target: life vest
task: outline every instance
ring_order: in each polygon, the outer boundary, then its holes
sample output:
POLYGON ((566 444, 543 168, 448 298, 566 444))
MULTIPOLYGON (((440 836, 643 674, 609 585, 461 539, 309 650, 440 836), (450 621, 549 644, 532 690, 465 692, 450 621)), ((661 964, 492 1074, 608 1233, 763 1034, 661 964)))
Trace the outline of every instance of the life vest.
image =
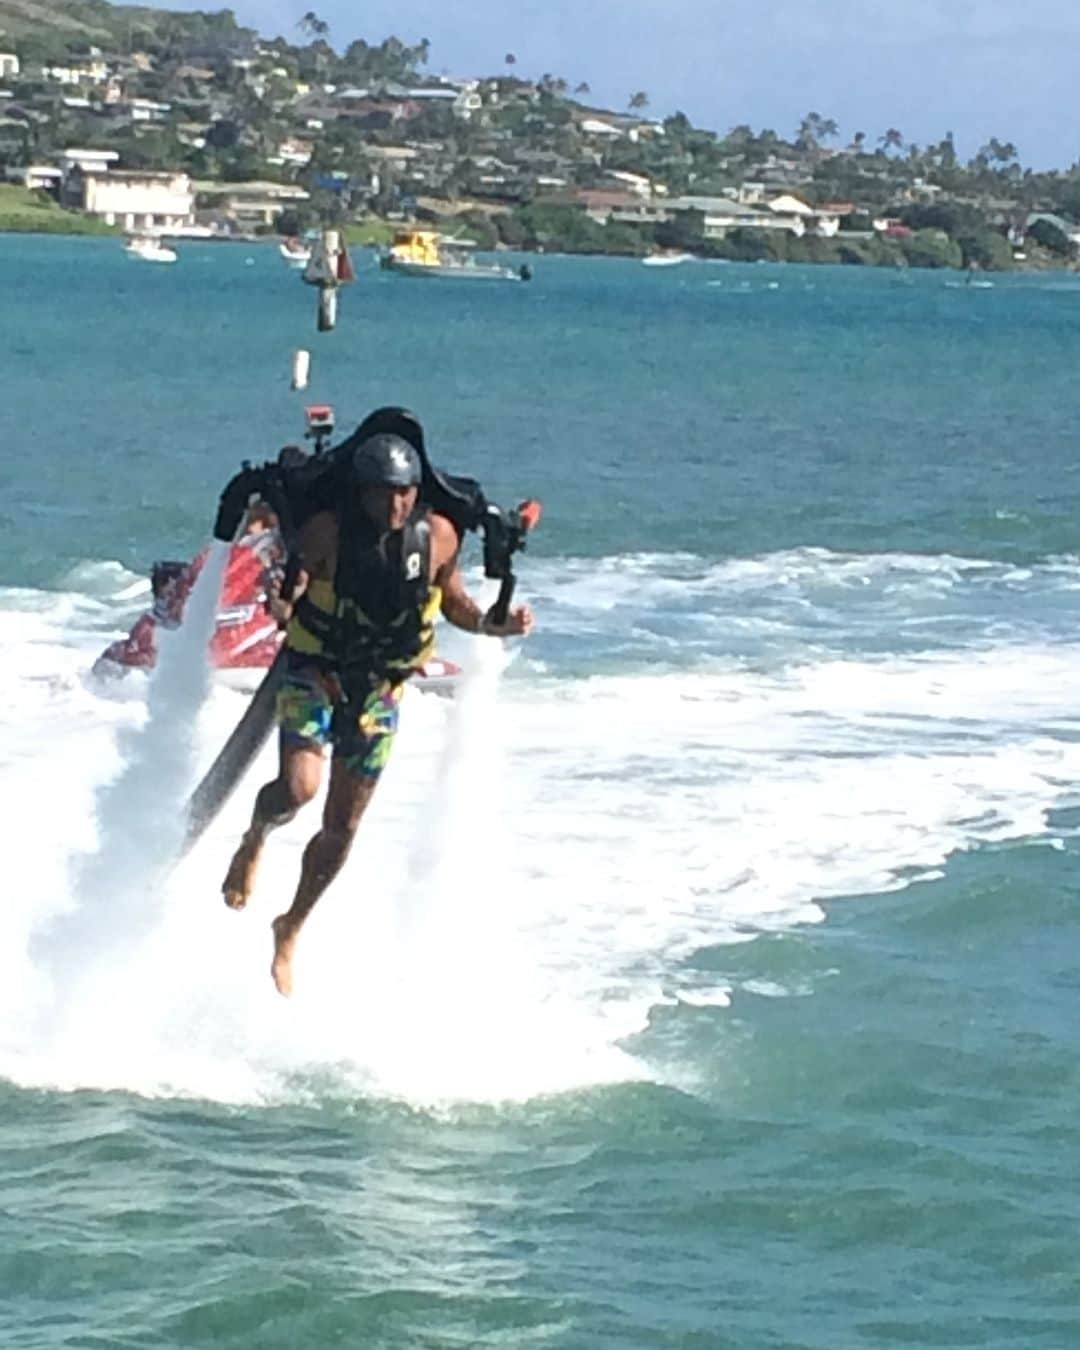
POLYGON ((386 680, 399 684, 435 653, 434 621, 441 603, 441 590, 430 583, 431 528, 427 507, 417 507, 402 529, 381 539, 376 527, 363 516, 339 526, 339 552, 334 581, 313 579, 296 604, 286 632, 287 648, 299 659, 335 674, 347 695, 386 680))

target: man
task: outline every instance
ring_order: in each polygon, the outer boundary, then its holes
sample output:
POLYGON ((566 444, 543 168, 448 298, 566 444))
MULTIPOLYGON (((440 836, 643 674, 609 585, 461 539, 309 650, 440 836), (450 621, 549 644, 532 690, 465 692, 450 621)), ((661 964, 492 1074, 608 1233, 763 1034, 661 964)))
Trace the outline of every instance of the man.
POLYGON ((237 910, 247 905, 265 838, 315 796, 321 783, 325 748, 333 748, 331 772, 321 828, 305 848, 300 880, 290 909, 273 920, 274 952, 271 973, 278 991, 287 997, 293 990, 293 958, 299 933, 311 910, 342 867, 391 750, 405 681, 433 652, 436 611, 466 632, 499 637, 529 634, 534 620, 527 604, 512 609, 502 623, 494 623, 467 592, 458 564, 460 538, 452 520, 418 501, 423 468, 416 448, 398 434, 376 433, 362 440, 353 452, 348 482, 334 508, 317 513, 299 530, 299 571, 291 594, 274 602, 286 630, 287 678, 278 696, 280 760, 278 776, 258 792, 251 824, 233 858, 222 888, 226 904, 237 910))

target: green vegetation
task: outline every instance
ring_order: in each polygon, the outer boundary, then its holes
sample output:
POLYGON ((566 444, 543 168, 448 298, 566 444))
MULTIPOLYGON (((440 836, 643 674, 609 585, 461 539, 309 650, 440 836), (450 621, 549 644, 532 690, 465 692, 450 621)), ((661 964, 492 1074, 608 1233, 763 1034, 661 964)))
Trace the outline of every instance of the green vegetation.
POLYGON ((9 185, 0 185, 0 232, 111 235, 118 232, 95 217, 61 209, 47 194, 9 185))
POLYGON ((349 245, 363 247, 385 247, 391 242, 395 227, 389 222, 375 218, 372 218, 346 225, 344 231, 346 241, 349 245))
POLYGON ((501 241, 509 246, 550 252, 587 253, 639 256, 646 252, 651 240, 634 226, 611 221, 600 224, 578 208, 566 205, 536 203, 523 208, 508 218, 500 216, 494 222, 501 241))
POLYGON ((44 61, 62 62, 91 45, 124 54, 142 50, 152 51, 168 44, 231 42, 255 38, 255 31, 239 27, 232 11, 226 8, 214 13, 179 13, 140 6, 114 5, 105 0, 0 0, 0 30, 25 64, 44 61))
MULTIPOLYGON (((274 181, 301 185, 309 197, 284 212, 278 227, 293 233, 320 224, 338 224, 357 243, 386 243, 395 221, 407 218, 474 239, 479 246, 638 256, 658 247, 717 257, 890 266, 1007 268, 1078 266, 1080 163, 1061 173, 1025 170, 1011 141, 992 137, 965 163, 950 131, 924 147, 910 142, 897 126, 843 136, 835 119, 813 110, 786 134, 739 124, 723 134, 696 127, 679 111, 659 122, 648 116, 649 95, 637 89, 619 113, 591 107, 588 82, 571 83, 554 73, 524 79, 525 54, 506 54, 501 72, 465 84, 441 82, 426 74, 430 43, 389 36, 377 42, 332 30, 314 9, 303 13, 289 34, 268 39, 238 24, 232 11, 181 13, 98 0, 0 0, 0 44, 18 54, 23 70, 4 85, 13 97, 0 104, 0 168, 49 161, 67 146, 115 150, 124 169, 186 171, 193 179, 229 182, 274 181), (796 196, 820 218, 769 220, 767 203, 787 193, 796 196), (710 220, 699 210, 677 205, 680 196, 709 201, 710 220), (62 82, 44 67, 68 66, 62 82), (133 100, 150 101, 136 117, 133 100)), ((100 229, 70 212, 50 212, 36 200, 2 212, 4 219, 49 219, 48 228, 100 229)))

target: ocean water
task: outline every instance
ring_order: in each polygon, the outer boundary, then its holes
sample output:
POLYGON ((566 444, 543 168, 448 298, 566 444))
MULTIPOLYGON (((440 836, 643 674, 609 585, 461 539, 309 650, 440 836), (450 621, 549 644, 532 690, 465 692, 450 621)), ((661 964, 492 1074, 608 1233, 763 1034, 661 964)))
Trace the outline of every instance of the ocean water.
POLYGON ((314 332, 315 298, 268 248, 187 245, 171 269, 129 262, 117 242, 0 238, 0 785, 6 930, 0 950, 0 1344, 13 1350, 61 1347, 731 1347, 740 1350, 1074 1346, 1080 1342, 1080 1082, 1076 1046, 1080 864, 1080 414, 1073 392, 1080 349, 1080 278, 1005 276, 983 290, 947 274, 537 258, 531 284, 454 286, 385 276, 364 255, 333 335, 314 332), (288 903, 314 811, 275 836, 250 910, 226 912, 217 890, 266 758, 192 855, 173 867, 179 804, 244 707, 244 695, 208 680, 200 651, 214 596, 198 591, 186 631, 166 638, 156 679, 104 691, 87 677, 94 656, 145 604, 151 560, 191 555, 207 538, 218 491, 237 465, 300 437, 304 401, 332 401, 345 429, 379 403, 407 403, 424 418, 436 460, 479 477, 497 500, 541 496, 546 517, 517 568, 538 629, 514 647, 447 634, 444 649, 470 669, 456 702, 409 692, 398 746, 348 865, 304 931, 293 1001, 272 992, 268 920, 288 903), (311 390, 288 389, 291 354, 312 351, 311 390))

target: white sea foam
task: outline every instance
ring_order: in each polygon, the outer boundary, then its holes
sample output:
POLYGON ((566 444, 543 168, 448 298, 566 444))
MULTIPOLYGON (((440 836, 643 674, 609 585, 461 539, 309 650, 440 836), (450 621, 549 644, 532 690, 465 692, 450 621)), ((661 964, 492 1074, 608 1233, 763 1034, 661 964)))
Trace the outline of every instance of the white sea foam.
POLYGON ((228 547, 215 544, 192 592, 183 628, 158 633, 159 661, 147 688, 144 715, 117 728, 118 774, 96 787, 94 843, 86 853, 72 855, 68 902, 35 942, 34 957, 52 977, 55 1000, 78 1010, 83 977, 116 953, 132 953, 143 936, 157 929, 156 913, 147 903, 182 836, 181 804, 193 778, 194 746, 190 729, 209 690, 210 675, 207 648, 217 610, 228 547), (108 896, 108 916, 102 914, 102 897, 108 896))
MULTIPOLYGON (((903 654, 817 651, 809 640, 817 620, 793 585, 773 616, 796 658, 720 662, 708 654, 687 667, 566 674, 566 655, 576 651, 566 614, 610 643, 627 604, 655 623, 684 583, 733 613, 743 565, 651 556, 599 568, 537 567, 541 633, 504 679, 498 644, 472 642, 470 683, 455 703, 409 692, 398 745, 346 870, 316 911, 299 946, 296 998, 281 1001, 268 980, 269 919, 289 905, 303 845, 318 823, 314 807, 272 838, 250 911, 225 911, 217 888, 258 784, 274 772, 272 746, 197 850, 169 876, 146 885, 184 791, 244 708, 243 695, 213 688, 187 745, 165 739, 139 768, 149 730, 189 722, 198 703, 190 667, 174 702, 102 700, 77 678, 96 651, 65 627, 77 600, 35 608, 0 596, 0 631, 13 657, 0 671, 0 802, 15 841, 7 862, 9 942, 0 952, 0 1072, 21 1082, 185 1092, 233 1101, 301 1092, 313 1073, 349 1089, 396 1093, 415 1100, 520 1096, 650 1073, 624 1046, 659 1004, 720 1009, 741 990, 687 958, 706 948, 822 920, 837 896, 894 889, 934 874, 954 850, 1025 835, 1047 839, 1046 810, 1080 802, 1080 740, 1073 705, 1080 655, 1054 631, 1035 642, 994 612, 970 644, 903 654), (81 914, 87 940, 57 955, 55 918, 81 914)), ((874 574, 989 576, 1019 590, 1018 604, 1054 592, 1068 564, 1005 580, 1010 569, 942 560, 857 564, 874 574)), ((772 577, 791 576, 796 559, 758 560, 772 577)), ((829 580, 830 556, 801 560, 829 580)), ((751 992, 785 992, 764 980, 751 992)))

